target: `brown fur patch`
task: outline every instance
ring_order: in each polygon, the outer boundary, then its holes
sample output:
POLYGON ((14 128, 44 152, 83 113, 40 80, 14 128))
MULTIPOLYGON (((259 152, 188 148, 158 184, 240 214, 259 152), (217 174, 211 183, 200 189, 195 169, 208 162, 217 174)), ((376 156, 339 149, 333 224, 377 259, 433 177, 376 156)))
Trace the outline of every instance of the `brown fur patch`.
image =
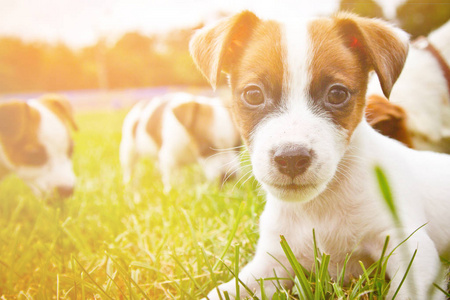
POLYGON ((132 136, 135 141, 136 138, 137 128, 139 123, 139 119, 135 121, 132 127, 132 136))
POLYGON ((191 41, 190 46, 190 52, 199 68, 215 89, 220 76, 221 71, 229 72, 229 68, 233 66, 239 58, 242 51, 244 49, 249 36, 250 36, 255 25, 260 20, 254 14, 248 11, 245 11, 222 21, 213 28, 195 35, 191 41))
POLYGON ((167 99, 165 99, 156 107, 147 122, 146 126, 146 130, 157 146, 159 150, 160 149, 162 144, 162 126, 163 116, 165 109, 168 104, 169 103, 167 99))
POLYGON ((214 113, 213 108, 209 105, 193 102, 187 102, 173 108, 173 112, 175 116, 186 129, 189 134, 196 145, 201 157, 207 157, 217 153, 214 146, 211 136, 212 136, 211 127, 213 124, 214 113))
POLYGON ((311 47, 313 54, 309 71, 311 75, 310 94, 311 98, 316 106, 321 107, 325 107, 326 98, 330 86, 334 84, 339 84, 344 86, 351 92, 351 98, 344 106, 337 109, 324 108, 330 115, 334 122, 348 131, 348 137, 350 137, 362 118, 365 104, 365 96, 368 79, 369 66, 366 63, 360 56, 352 52, 346 45, 334 21, 329 19, 320 19, 311 23, 309 27, 309 35, 311 39, 311 47))
POLYGON ((38 140, 38 130, 40 125, 41 117, 39 112, 24 102, 14 101, 10 101, 0 105, 0 141, 4 151, 9 161, 15 165, 40 166, 46 163, 47 159, 47 154, 44 147, 38 140))
POLYGON ((343 85, 349 89, 352 98, 345 105, 336 109, 328 110, 331 114, 334 121, 348 131, 349 138, 363 117, 369 70, 375 70, 380 80, 384 93, 388 96, 403 67, 407 52, 407 45, 397 38, 392 30, 383 23, 377 20, 361 18, 351 14, 338 14, 334 19, 318 19, 309 25, 309 34, 311 39, 313 54, 310 72, 312 79, 310 93, 313 100, 325 99, 330 86, 335 83, 343 85))
POLYGON ((383 21, 377 19, 363 18, 353 14, 347 13, 338 13, 334 19, 338 30, 342 36, 346 46, 353 50, 353 52, 358 53, 361 59, 373 70, 377 73, 384 95, 388 98, 392 88, 403 68, 408 52, 408 45, 407 41, 400 40, 400 38, 391 27, 390 27, 383 21))
POLYGON ((234 100, 231 108, 235 122, 244 140, 248 143, 252 131, 262 118, 276 109, 276 104, 280 101, 282 93, 283 71, 281 39, 281 31, 279 26, 276 22, 270 21, 265 22, 260 22, 254 27, 252 35, 247 42, 247 46, 240 59, 231 68, 231 84, 234 100), (254 84, 260 87, 263 91, 265 98, 265 103, 259 107, 250 107, 242 100, 241 95, 248 84, 254 84))
POLYGON ((384 97, 377 95, 371 95, 368 97, 367 106, 365 112, 366 118, 369 124, 380 133, 384 135, 397 140, 409 147, 413 149, 411 137, 407 129, 406 121, 407 116, 405 111, 401 107, 390 102, 384 97))

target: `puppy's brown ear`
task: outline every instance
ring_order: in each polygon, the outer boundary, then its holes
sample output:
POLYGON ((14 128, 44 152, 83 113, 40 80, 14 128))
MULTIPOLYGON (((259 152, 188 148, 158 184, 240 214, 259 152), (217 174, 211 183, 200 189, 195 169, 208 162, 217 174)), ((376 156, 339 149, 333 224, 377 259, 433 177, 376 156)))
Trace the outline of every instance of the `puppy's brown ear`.
POLYGON ((225 19, 214 25, 199 30, 192 38, 190 42, 190 52, 193 59, 203 74, 208 80, 215 90, 217 83, 221 71, 228 73, 232 64, 238 60, 246 43, 250 37, 254 28, 260 19, 247 10, 230 18, 225 19))
POLYGON ((397 140, 409 147, 413 149, 412 139, 406 123, 407 115, 403 108, 389 101, 384 97, 377 95, 370 95, 368 98, 365 114, 368 122, 375 130, 384 135, 397 140))
POLYGON ((28 110, 29 108, 27 103, 19 101, 9 101, 5 103, 0 104, 0 138, 14 141, 22 137, 26 129, 28 110))
POLYGON ((187 102, 179 105, 171 109, 178 121, 183 125, 190 134, 195 136, 199 135, 200 136, 207 131, 208 131, 213 119, 213 108, 209 105, 203 104, 196 102, 187 102))
POLYGON ((75 121, 72 107, 69 101, 64 97, 60 95, 54 94, 49 94, 43 96, 39 99, 44 105, 60 118, 60 120, 69 126, 73 130, 78 130, 78 127, 75 121))
POLYGON ((401 72, 408 53, 409 41, 409 36, 402 30, 392 26, 386 22, 376 19, 363 18, 352 14, 344 13, 336 15, 337 24, 347 46, 358 53, 370 69, 374 69, 379 78, 384 95, 389 98, 390 93, 395 82, 398 78, 401 72))
POLYGON ((381 96, 377 95, 371 95, 367 97, 367 103, 365 111, 366 118, 368 122, 372 127, 377 124, 386 121, 393 121, 400 122, 406 119, 406 113, 403 108, 389 101, 385 98, 381 96))

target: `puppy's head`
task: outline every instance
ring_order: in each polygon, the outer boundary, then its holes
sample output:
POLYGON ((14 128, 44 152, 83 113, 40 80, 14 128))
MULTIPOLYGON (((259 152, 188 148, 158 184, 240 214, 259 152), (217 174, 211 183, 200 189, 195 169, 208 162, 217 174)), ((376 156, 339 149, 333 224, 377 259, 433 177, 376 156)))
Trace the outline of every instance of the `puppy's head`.
POLYGON ((240 137, 233 123, 228 111, 223 104, 218 98, 212 99, 204 97, 198 97, 187 102, 180 103, 172 108, 173 114, 179 122, 187 131, 198 153, 199 161, 203 168, 208 179, 213 180, 219 178, 223 181, 231 177, 235 172, 239 161, 238 152, 235 148, 240 145, 240 137))
POLYGON ((27 102, 15 101, 10 101, 0 105, 0 163, 10 172, 15 173, 29 185, 36 194, 42 195, 66 197, 72 194, 75 183, 75 176, 73 172, 71 158, 73 151, 73 143, 69 129, 76 129, 69 102, 58 96, 46 96, 38 100, 32 100, 27 102))
POLYGON ((292 22, 263 21, 250 12, 244 12, 198 32, 191 40, 190 49, 195 62, 214 87, 221 71, 228 74, 234 98, 232 109, 239 129, 250 152, 255 176, 269 192, 283 200, 307 201, 320 194, 335 175, 338 166, 351 140, 353 132, 363 117, 368 74, 372 69, 379 75, 384 94, 388 96, 394 83, 401 72, 408 48, 408 38, 406 34, 381 21, 362 18, 349 14, 340 14, 332 18, 317 19, 306 22, 296 20, 292 22))
POLYGON ((367 120, 370 125, 379 132, 384 135, 397 140, 409 147, 413 149, 411 137, 406 124, 407 115, 403 108, 395 104, 390 102, 384 97, 377 95, 371 95, 366 98, 368 99, 365 114, 367 120))

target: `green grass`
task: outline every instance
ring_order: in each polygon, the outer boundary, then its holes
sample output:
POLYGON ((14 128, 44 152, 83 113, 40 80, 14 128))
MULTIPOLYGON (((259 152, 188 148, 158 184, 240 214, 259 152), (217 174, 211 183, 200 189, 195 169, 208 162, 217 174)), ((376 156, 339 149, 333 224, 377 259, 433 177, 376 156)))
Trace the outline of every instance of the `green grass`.
MULTIPOLYGON (((76 115, 80 130, 75 136, 74 168, 79 177, 75 195, 62 203, 49 204, 44 200, 36 198, 21 181, 13 176, 0 183, 0 298, 9 299, 200 299, 215 286, 230 279, 253 256, 258 237, 257 223, 265 201, 259 194, 254 181, 227 183, 221 190, 216 184, 205 184, 197 168, 186 169, 187 180, 181 183, 168 195, 164 195, 160 176, 150 161, 143 162, 141 179, 135 190, 122 185, 118 154, 121 126, 125 111, 86 113, 76 115)), ((366 270, 365 275, 354 279, 349 286, 343 286, 343 276, 332 282, 326 270, 330 258, 317 249, 315 270, 304 270, 292 255, 287 241, 281 239, 281 244, 296 271, 295 286, 292 291, 280 291, 274 299, 375 299, 386 292, 387 286, 384 276, 386 252, 374 266, 363 266, 366 270)))

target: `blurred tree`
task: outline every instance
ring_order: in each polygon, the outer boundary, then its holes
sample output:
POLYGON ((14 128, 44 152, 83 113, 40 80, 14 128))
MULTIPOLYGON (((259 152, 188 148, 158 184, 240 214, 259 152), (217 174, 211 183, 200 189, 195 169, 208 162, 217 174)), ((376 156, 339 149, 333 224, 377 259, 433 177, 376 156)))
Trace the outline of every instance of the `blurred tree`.
POLYGON ((88 88, 84 84, 83 69, 79 59, 73 51, 64 44, 59 44, 52 47, 46 46, 42 62, 43 66, 40 78, 40 87, 45 90, 51 91, 88 88))
POLYGON ((42 45, 36 44, 26 44, 19 39, 15 38, 2 38, 0 41, 0 91, 21 91, 25 86, 27 90, 38 89, 40 78, 40 74, 42 67, 42 60, 43 52, 41 49, 42 45))
POLYGON ((173 59, 172 66, 173 79, 176 84, 205 85, 208 84, 200 72, 195 65, 188 50, 191 37, 194 32, 194 28, 189 28, 187 29, 180 29, 171 31, 166 37, 164 44, 166 49, 165 54, 167 58, 171 57, 173 59))
POLYGON ((376 1, 372 0, 340 0, 339 11, 347 11, 355 13, 361 16, 375 18, 384 18, 383 11, 381 7, 376 1))
POLYGON ((147 36, 137 32, 126 33, 112 46, 108 45, 104 39, 100 38, 97 44, 78 50, 74 50, 63 44, 53 45, 45 44, 27 43, 15 38, 0 38, 0 93, 39 91, 50 91, 99 88, 103 89, 169 85, 203 85, 207 84, 194 64, 189 54, 188 45, 194 29, 182 29, 172 31, 164 35, 154 36, 147 36))
POLYGON ((433 30, 441 26, 450 19, 450 0, 408 0, 397 8, 397 18, 400 22, 400 26, 409 33, 410 33, 412 38, 422 35, 426 36, 433 30))
POLYGON ((161 67, 163 59, 155 50, 155 42, 154 37, 148 37, 136 32, 126 33, 107 53, 106 70, 111 87, 121 88, 132 87, 139 87, 151 85, 159 85, 159 77, 163 75, 158 72, 168 72, 167 68, 161 67))

